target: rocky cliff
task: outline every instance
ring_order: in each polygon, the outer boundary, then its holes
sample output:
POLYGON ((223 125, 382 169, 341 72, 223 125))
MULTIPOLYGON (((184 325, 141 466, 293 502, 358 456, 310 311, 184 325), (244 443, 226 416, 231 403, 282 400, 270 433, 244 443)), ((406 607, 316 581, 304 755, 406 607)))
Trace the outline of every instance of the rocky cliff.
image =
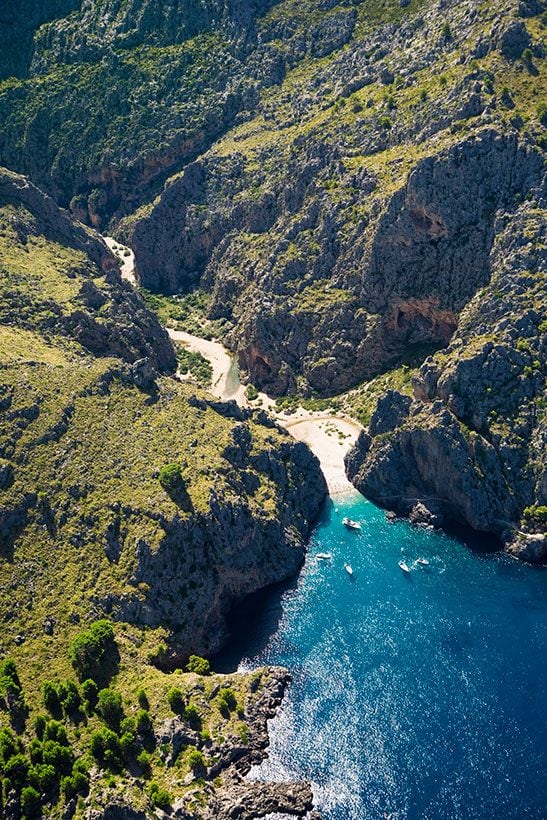
MULTIPOLYGON (((0 616, 4 624, 1 651, 13 657, 17 671, 0 675, 1 815, 12 818, 47 805, 47 811, 75 813, 77 795, 89 795, 89 804, 100 801, 108 771, 123 772, 118 797, 136 786, 139 777, 156 778, 140 797, 147 817, 154 813, 154 783, 164 782, 161 745, 151 726, 168 712, 167 692, 175 683, 167 672, 178 668, 180 686, 187 689, 187 679, 179 673, 192 653, 212 654, 226 637, 225 617, 235 600, 293 574, 303 561, 305 540, 327 491, 316 457, 263 416, 218 403, 168 375, 176 361, 167 335, 133 289, 121 280, 116 261, 97 234, 74 221, 26 179, 7 171, 0 172, 0 616), (92 734, 106 730, 92 696, 86 707, 74 676, 79 669, 68 647, 94 620, 106 618, 116 624, 117 646, 108 645, 108 674, 98 680, 134 704, 129 724, 130 749, 111 739, 111 755, 105 759, 92 734), (63 759, 50 774, 34 766, 50 765, 32 721, 46 707, 53 722, 64 714, 63 759), (146 727, 137 730, 137 686, 148 686, 153 708, 146 727), (43 700, 41 687, 47 681, 59 689, 61 701, 43 700), (72 707, 61 707, 65 682, 71 679, 72 707)), ((241 747, 252 741, 253 710, 246 711, 258 688, 216 677, 191 724, 204 730, 191 732, 187 721, 185 747, 192 744, 211 781, 231 765, 234 739, 220 743, 221 732, 239 733, 241 747), (242 687, 239 709, 214 699, 229 685, 242 687), (205 720, 216 726, 214 740, 205 730, 205 720)), ((182 755, 177 769, 166 772, 170 784, 182 767, 193 782, 192 767, 182 755)), ((188 794, 177 786, 180 816, 185 816, 188 794)), ((282 806, 291 798, 274 789, 271 806, 282 806)), ((301 785, 299 809, 309 803, 309 789, 301 785)), ((263 751, 265 718, 257 716, 258 723, 263 751)))
POLYGON ((413 380, 413 396, 392 391, 379 401, 367 432, 363 433, 347 460, 348 474, 358 488, 381 505, 422 523, 462 522, 479 531, 498 534, 509 549, 527 560, 538 561, 547 557, 547 546, 544 534, 547 499, 546 456, 547 433, 545 410, 546 314, 545 189, 533 200, 517 206, 515 213, 499 215, 494 226, 496 238, 490 253, 491 280, 469 303, 461 315, 458 330, 447 348, 426 360, 413 380))
POLYGON ((542 178, 543 115, 534 98, 543 68, 540 19, 518 17, 529 9, 495 5, 487 9, 459 3, 409 5, 395 22, 360 28, 356 20, 354 37, 325 63, 310 63, 288 75, 280 89, 263 95, 254 119, 227 134, 168 184, 153 205, 129 219, 124 234, 135 249, 138 273, 145 287, 170 293, 200 285, 212 293, 211 317, 224 319, 230 329, 226 338, 253 382, 275 394, 299 391, 331 396, 402 362, 448 344, 462 309, 490 277, 489 258, 497 213, 511 210, 542 178), (526 47, 530 52, 528 68, 521 59, 526 47))

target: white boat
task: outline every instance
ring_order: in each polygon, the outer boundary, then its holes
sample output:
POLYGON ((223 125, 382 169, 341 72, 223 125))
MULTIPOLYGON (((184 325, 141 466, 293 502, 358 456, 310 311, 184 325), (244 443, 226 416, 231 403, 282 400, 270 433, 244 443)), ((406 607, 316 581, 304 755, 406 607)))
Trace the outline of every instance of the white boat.
POLYGON ((344 568, 349 575, 352 576, 353 574, 353 570, 351 566, 349 564, 345 563, 344 566, 344 568))
POLYGON ((401 570, 406 573, 410 573, 410 569, 406 563, 402 560, 401 559, 398 563, 398 564, 401 570))
POLYGON ((332 559, 332 553, 318 553, 316 556, 317 559, 325 560, 332 559))
POLYGON ((427 559, 423 558, 418 558, 417 560, 416 558, 416 563, 419 564, 423 566, 429 566, 429 562, 427 559))
POLYGON ((361 524, 345 516, 342 520, 343 525, 350 529, 357 530, 361 530, 361 524))

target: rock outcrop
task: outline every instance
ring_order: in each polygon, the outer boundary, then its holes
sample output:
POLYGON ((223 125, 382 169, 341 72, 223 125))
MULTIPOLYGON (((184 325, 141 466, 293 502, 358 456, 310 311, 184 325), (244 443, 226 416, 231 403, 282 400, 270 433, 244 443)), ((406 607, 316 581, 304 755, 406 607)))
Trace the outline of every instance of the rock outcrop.
POLYGON ((53 336, 60 334, 75 341, 86 350, 98 356, 115 356, 130 364, 146 358, 154 372, 173 372, 176 368, 176 358, 167 334, 134 290, 121 279, 118 263, 100 236, 74 219, 26 178, 0 168, 0 218, 2 226, 2 262, 8 276, 2 289, 3 301, 0 311, 1 322, 6 326, 53 336), (32 270, 34 266, 45 266, 48 273, 32 270), (28 269, 23 265, 26 256, 28 269))
POLYGON ((491 282, 476 295, 462 313, 457 333, 446 349, 425 361, 414 380, 413 399, 393 391, 378 403, 368 431, 363 433, 347 460, 348 476, 363 493, 388 509, 426 523, 455 522, 498 535, 511 550, 527 560, 539 561, 546 557, 542 512, 547 504, 545 391, 546 333, 545 319, 547 303, 544 281, 547 265, 545 250, 545 193, 537 190, 535 200, 519 206, 514 214, 499 214, 494 227, 496 237, 490 256, 491 282))

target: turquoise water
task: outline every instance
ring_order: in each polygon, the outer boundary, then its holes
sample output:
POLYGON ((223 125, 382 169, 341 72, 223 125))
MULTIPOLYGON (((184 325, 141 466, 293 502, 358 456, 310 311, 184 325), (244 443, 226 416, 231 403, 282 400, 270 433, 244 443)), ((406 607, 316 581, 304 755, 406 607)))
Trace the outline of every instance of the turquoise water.
POLYGON ((244 619, 244 641, 234 648, 245 669, 266 663, 287 665, 294 679, 279 715, 272 721, 270 759, 252 776, 260 778, 306 778, 313 781, 318 806, 326 820, 359 820, 367 818, 542 818, 547 816, 547 734, 545 716, 547 681, 547 570, 526 566, 504 555, 475 550, 446 535, 386 521, 384 514, 359 496, 349 496, 336 507, 330 502, 312 540, 308 559, 296 586, 262 597, 260 609, 240 614, 239 635, 244 619), (365 522, 361 533, 348 532, 340 523, 344 514, 365 522), (406 577, 397 565, 402 556, 413 569, 406 577), (315 553, 333 552, 332 561, 317 561, 315 553), (429 560, 429 568, 412 564, 419 555, 429 560), (353 580, 342 568, 346 560, 354 567, 353 580))

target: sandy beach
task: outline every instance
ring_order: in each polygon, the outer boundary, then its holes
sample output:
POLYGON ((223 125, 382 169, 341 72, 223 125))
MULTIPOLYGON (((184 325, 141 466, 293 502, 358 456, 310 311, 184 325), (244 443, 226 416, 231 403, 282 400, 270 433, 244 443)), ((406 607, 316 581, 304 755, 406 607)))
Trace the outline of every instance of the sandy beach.
POLYGON ((243 407, 258 405, 272 413, 280 426, 284 427, 295 439, 305 442, 319 459, 331 495, 338 495, 356 491, 345 476, 344 456, 356 440, 362 427, 352 419, 323 412, 311 412, 301 408, 289 415, 284 411, 276 412, 274 400, 260 391, 258 395, 258 402, 249 402, 245 395, 245 389, 239 380, 236 361, 221 343, 203 339, 184 332, 168 329, 171 340, 184 344, 190 351, 201 353, 212 365, 213 373, 210 391, 221 400, 234 400, 243 407))
MULTIPOLYGON (((168 329, 169 336, 174 341, 187 347, 189 351, 199 353, 209 361, 213 371, 210 392, 223 401, 234 400, 242 407, 259 406, 272 414, 280 426, 284 427, 294 438, 307 444, 319 460, 331 495, 343 495, 357 492, 346 476, 344 466, 344 456, 356 440, 362 428, 354 419, 325 412, 312 412, 301 408, 289 414, 285 411, 278 412, 275 407, 275 401, 263 392, 259 392, 257 401, 249 402, 245 394, 245 387, 240 383, 237 364, 233 356, 220 342, 207 340, 182 331, 168 329)), ((122 277, 135 285, 134 254, 110 237, 104 237, 107 244, 120 261, 122 277)))

